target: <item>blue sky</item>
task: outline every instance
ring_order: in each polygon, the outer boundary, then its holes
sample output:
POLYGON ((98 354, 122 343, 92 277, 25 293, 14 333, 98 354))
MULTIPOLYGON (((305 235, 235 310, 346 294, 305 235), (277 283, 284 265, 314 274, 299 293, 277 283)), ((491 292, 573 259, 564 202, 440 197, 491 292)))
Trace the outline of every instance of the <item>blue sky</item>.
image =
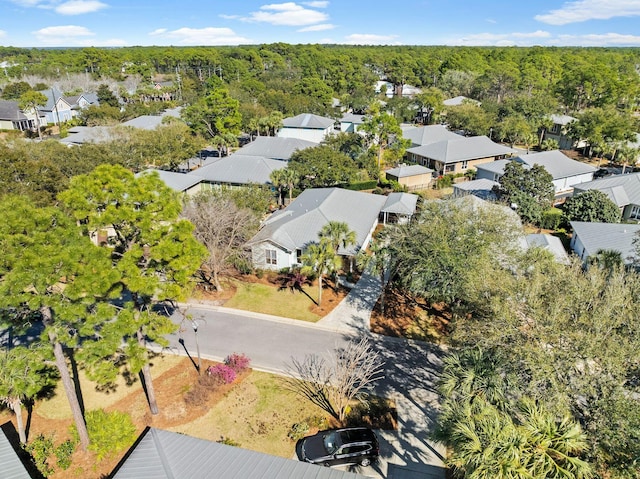
POLYGON ((304 1, 273 3, 249 0, 0 0, 0 45, 27 47, 66 46, 199 45, 230 45, 280 42, 297 43, 384 44, 412 45, 583 46, 640 46, 640 0, 498 0, 494 1, 472 0, 358 0, 304 1))

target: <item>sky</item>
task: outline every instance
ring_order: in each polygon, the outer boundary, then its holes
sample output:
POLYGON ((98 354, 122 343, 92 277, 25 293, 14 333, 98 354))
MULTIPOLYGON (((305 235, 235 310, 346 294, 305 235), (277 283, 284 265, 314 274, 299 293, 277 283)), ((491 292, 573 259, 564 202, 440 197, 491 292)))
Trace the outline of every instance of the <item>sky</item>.
POLYGON ((282 42, 294 44, 329 43, 333 44, 388 45, 544 46, 640 46, 640 0, 454 0, 361 0, 303 1, 275 3, 248 0, 0 0, 0 46, 37 47, 168 45, 182 46, 203 45, 232 45, 282 42))

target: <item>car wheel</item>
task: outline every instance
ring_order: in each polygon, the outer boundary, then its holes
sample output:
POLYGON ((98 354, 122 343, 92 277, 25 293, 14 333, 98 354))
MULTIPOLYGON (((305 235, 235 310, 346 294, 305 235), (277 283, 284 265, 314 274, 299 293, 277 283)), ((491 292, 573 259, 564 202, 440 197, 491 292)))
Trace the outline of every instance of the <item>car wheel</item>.
POLYGON ((360 460, 360 465, 364 467, 370 466, 371 462, 370 458, 365 457, 360 460))

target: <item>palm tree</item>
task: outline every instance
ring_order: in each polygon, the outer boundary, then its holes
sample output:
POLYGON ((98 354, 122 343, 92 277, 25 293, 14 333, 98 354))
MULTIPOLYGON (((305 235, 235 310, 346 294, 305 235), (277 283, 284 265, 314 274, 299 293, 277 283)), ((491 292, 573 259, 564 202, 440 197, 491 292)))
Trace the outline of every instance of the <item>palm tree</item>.
POLYGON ((281 170, 282 175, 281 180, 285 183, 288 190, 289 196, 289 205, 292 201, 292 194, 294 188, 298 182, 298 176, 295 170, 287 167, 281 170))
POLYGON ((340 258, 336 253, 332 245, 325 239, 321 239, 319 243, 315 243, 310 245, 302 256, 301 260, 304 266, 303 271, 309 270, 315 273, 318 277, 318 284, 319 288, 318 299, 318 305, 321 305, 322 297, 322 282, 325 275, 333 273, 339 269, 340 265, 340 258))
POLYGON ((27 439, 22 414, 22 405, 36 396, 44 389, 55 384, 53 369, 45 364, 41 352, 21 346, 17 346, 0 353, 0 402, 5 404, 12 409, 16 417, 17 427, 21 443, 26 443, 27 439))
POLYGON ((369 248, 371 255, 361 251, 356 258, 356 262, 359 268, 363 269, 363 270, 368 268, 372 274, 376 274, 379 276, 381 283, 381 287, 380 304, 381 314, 384 315, 385 307, 385 281, 387 274, 391 267, 391 257, 388 248, 379 240, 375 240, 369 248))
POLYGON ((330 221, 323 226, 319 233, 321 239, 325 238, 333 248, 336 254, 341 246, 345 249, 356 244, 357 239, 355 231, 350 230, 348 224, 344 222, 330 221))
POLYGON ((283 170, 273 170, 270 174, 270 180, 273 186, 277 188, 278 194, 278 205, 284 205, 284 202, 282 196, 283 187, 287 186, 286 180, 284 176, 283 170))

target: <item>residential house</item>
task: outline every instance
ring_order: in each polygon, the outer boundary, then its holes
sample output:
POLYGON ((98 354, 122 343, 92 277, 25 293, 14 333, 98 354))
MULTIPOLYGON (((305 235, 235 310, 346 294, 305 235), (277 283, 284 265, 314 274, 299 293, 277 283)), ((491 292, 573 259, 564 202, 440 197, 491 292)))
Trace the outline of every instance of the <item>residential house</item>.
POLYGON ((44 477, 28 459, 28 454, 21 447, 18 434, 10 420, 0 426, 0 476, 4 479, 39 479, 44 477))
POLYGON ((411 147, 416 147, 447 140, 454 140, 464 138, 464 137, 447 129, 444 125, 428 125, 424 126, 413 126, 402 128, 402 137, 411 141, 411 147))
POLYGON ((465 173, 481 164, 505 158, 512 155, 516 150, 493 142, 487 136, 463 137, 456 134, 457 138, 439 141, 420 146, 407 149, 407 153, 409 160, 435 170, 437 175, 465 173))
POLYGON ((48 99, 45 105, 39 108, 39 112, 46 118, 43 124, 59 124, 71 120, 76 114, 68 100, 63 96, 62 92, 54 88, 40 92, 48 99))
POLYGON ((21 131, 32 130, 36 128, 35 120, 35 116, 31 114, 31 118, 21 111, 16 101, 0 100, 0 130, 19 130, 21 131))
POLYGON ((391 223, 404 224, 408 223, 416 212, 419 197, 417 195, 403 192, 393 192, 388 195, 387 199, 380 212, 380 218, 384 224, 391 223))
POLYGON ((490 201, 494 201, 498 198, 494 190, 499 186, 498 182, 483 178, 459 183, 453 185, 453 197, 456 198, 472 195, 484 200, 490 201))
POLYGON ((99 143, 109 141, 114 138, 113 129, 112 127, 102 126, 86 127, 88 126, 76 126, 69 129, 67 137, 59 139, 60 143, 70 146, 75 146, 87 143, 99 143))
POLYGON ((193 437, 180 433, 147 427, 110 475, 110 479, 132 479, 147 478, 160 479, 217 477, 228 479, 312 479, 366 479, 363 475, 266 454, 193 437))
POLYGON ((625 264, 630 264, 639 259, 634 243, 637 238, 640 231, 640 224, 593 223, 589 222, 574 222, 570 222, 573 233, 570 245, 575 254, 586 264, 590 258, 597 256, 601 251, 615 251, 620 253, 622 259, 625 264))
POLYGON ((259 156, 245 155, 238 152, 228 156, 216 159, 204 166, 191 171, 184 175, 201 179, 203 188, 220 188, 221 186, 236 187, 242 187, 254 184, 259 185, 271 185, 270 175, 273 171, 285 168, 288 165, 286 161, 278 160, 259 156))
POLYGON ((581 139, 571 137, 568 133, 568 125, 572 122, 577 120, 576 118, 568 115, 564 115, 554 114, 549 117, 552 123, 552 125, 550 129, 544 131, 543 142, 545 138, 557 141, 559 149, 563 149, 568 150, 576 148, 583 148, 587 143, 581 139))
POLYGON ((347 133, 357 133, 360 126, 364 123, 366 115, 362 114, 346 113, 340 120, 340 131, 347 133))
POLYGON ((616 175, 579 184, 574 187, 574 194, 578 194, 593 189, 601 191, 607 195, 622 211, 622 218, 625 220, 640 220, 640 173, 634 173, 630 174, 616 175))
POLYGON ((149 174, 155 171, 160 178, 167 186, 173 190, 188 196, 192 196, 197 194, 202 191, 202 184, 203 178, 197 175, 187 175, 187 174, 170 171, 155 169, 148 169, 134 175, 138 178, 140 175, 149 174))
POLYGON ((309 245, 318 242, 318 234, 324 225, 331 221, 344 222, 356 235, 356 243, 346 248, 341 247, 337 253, 346 256, 354 255, 367 246, 377 225, 380 213, 387 201, 387 197, 337 188, 306 189, 287 207, 272 214, 262 225, 260 231, 246 244, 251 247, 253 265, 257 268, 277 270, 294 266, 300 263, 300 258, 309 245))
POLYGON ((180 118, 181 111, 181 107, 164 110, 160 115, 143 115, 132 119, 122 123, 122 126, 129 126, 140 129, 149 130, 154 130, 160 125, 165 117, 169 117, 180 118))
POLYGON ((264 136, 260 136, 238 150, 235 154, 251 156, 261 156, 266 158, 289 161, 294 152, 308 148, 318 146, 318 142, 309 141, 305 139, 264 136))
POLYGON ((537 164, 543 167, 552 177, 556 197, 565 195, 567 193, 572 191, 576 185, 592 181, 593 175, 597 169, 587 164, 571 159, 558 150, 541 152, 522 155, 512 160, 502 160, 484 164, 477 166, 477 171, 476 178, 480 179, 484 178, 493 181, 498 181, 503 174, 506 166, 510 161, 516 161, 524 164, 526 168, 530 168, 537 164))
POLYGON ((443 101, 444 106, 459 106, 465 103, 470 103, 474 104, 478 106, 482 103, 478 101, 464 96, 455 96, 457 97, 450 98, 443 101))
POLYGON ((538 247, 550 252, 558 263, 565 264, 570 264, 570 259, 559 237, 548 234, 528 234, 525 238, 528 247, 538 247))
POLYGON ((411 165, 402 164, 397 167, 384 172, 387 180, 398 182, 401 185, 406 187, 408 191, 412 191, 429 188, 432 181, 433 170, 417 164, 411 165))
POLYGON ((82 93, 78 95, 68 96, 64 97, 65 101, 71 105, 72 110, 77 111, 90 106, 99 104, 97 94, 93 93, 82 93))
POLYGON ((295 138, 313 142, 319 143, 333 133, 335 121, 329 118, 307 113, 284 119, 282 126, 276 136, 283 138, 295 138))

